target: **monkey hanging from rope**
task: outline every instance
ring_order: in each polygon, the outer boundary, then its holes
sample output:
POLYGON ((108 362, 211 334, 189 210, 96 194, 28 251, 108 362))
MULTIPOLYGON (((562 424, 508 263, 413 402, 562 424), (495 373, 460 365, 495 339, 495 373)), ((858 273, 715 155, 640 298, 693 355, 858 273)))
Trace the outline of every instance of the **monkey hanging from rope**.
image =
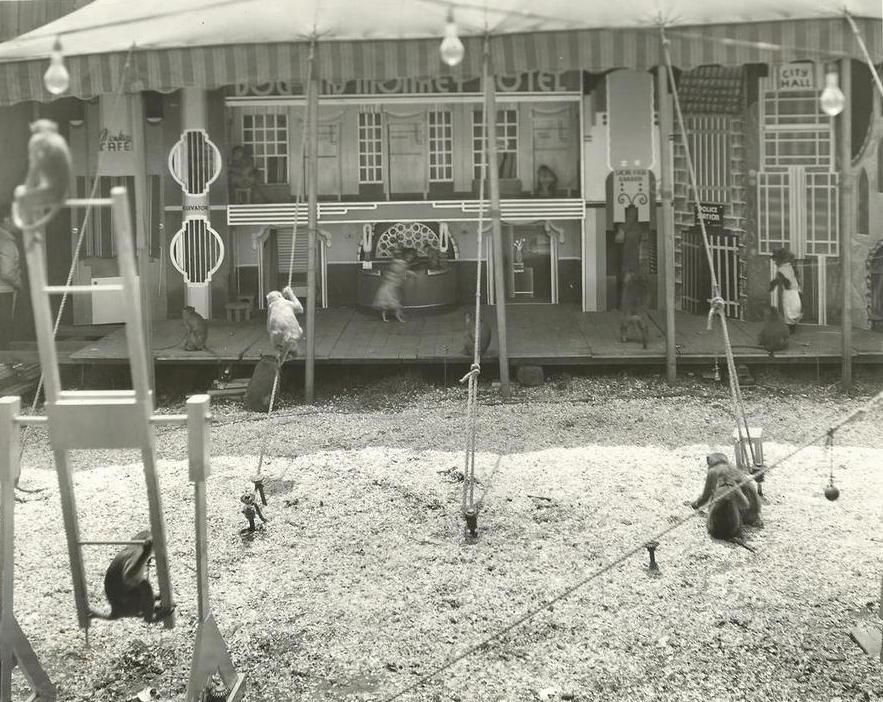
POLYGON ((15 188, 12 212, 15 225, 23 231, 32 231, 44 227, 57 213, 65 203, 71 182, 72 174, 72 161, 69 147, 65 139, 58 131, 58 124, 48 119, 39 119, 29 125, 32 134, 28 146, 28 157, 29 165, 25 183, 15 188), (41 210, 47 210, 35 221, 30 221, 41 210))
POLYGON ((160 603, 160 596, 155 594, 146 573, 147 565, 153 554, 153 544, 150 531, 141 531, 131 539, 142 543, 126 546, 117 553, 106 571, 104 583, 106 596, 110 606, 110 613, 102 612, 90 607, 90 616, 107 620, 114 620, 126 617, 141 617, 147 623, 156 623, 162 621, 172 614, 176 607, 164 608, 160 603))
POLYGON ((706 461, 708 466, 705 485, 702 494, 689 505, 694 509, 698 509, 711 500, 707 521, 707 529, 712 538, 734 542, 752 551, 742 537, 742 525, 762 526, 762 521, 760 517, 761 503, 753 480, 746 480, 748 474, 731 464, 723 453, 712 453, 707 456, 706 461), (741 483, 738 489, 733 488, 741 483))
POLYGON ((294 294, 291 287, 287 286, 281 292, 273 291, 267 294, 267 331, 271 341, 277 353, 277 362, 279 366, 283 365, 292 351, 296 352, 297 346, 303 336, 303 331, 295 315, 304 312, 303 306, 294 294))

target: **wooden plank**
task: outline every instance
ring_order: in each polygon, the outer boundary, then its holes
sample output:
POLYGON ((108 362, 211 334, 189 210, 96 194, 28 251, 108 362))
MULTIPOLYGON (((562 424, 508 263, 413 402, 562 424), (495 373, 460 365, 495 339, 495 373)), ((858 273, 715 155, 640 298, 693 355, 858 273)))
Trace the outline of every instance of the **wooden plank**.
MULTIPOLYGON (((405 324, 391 321, 384 324, 374 312, 348 306, 318 311, 316 349, 318 362, 335 363, 440 362, 444 359, 467 360, 462 351, 465 329, 464 306, 436 313, 409 312, 405 324)), ((638 340, 619 342, 619 312, 613 311, 582 313, 576 305, 543 305, 523 303, 508 306, 511 358, 543 359, 547 362, 661 363, 665 359, 661 312, 651 310, 648 347, 645 351, 638 340)), ((218 351, 224 361, 256 362, 262 354, 274 354, 261 318, 245 323, 212 322, 208 345, 218 351)), ((711 331, 706 330, 706 317, 678 311, 676 319, 676 341, 681 361, 704 363, 717 355, 723 360, 723 344, 719 324, 711 331)), ((789 350, 777 355, 773 362, 813 362, 817 359, 836 361, 839 357, 840 336, 838 328, 800 325, 789 350)), ((72 363, 127 362, 124 333, 119 331, 87 344, 71 354, 72 363)), ((733 350, 741 362, 770 362, 765 351, 752 348, 762 323, 728 320, 732 343, 745 346, 733 350)), ((865 363, 883 362, 883 335, 866 330, 854 330, 855 352, 865 363)), ((171 349, 156 352, 159 363, 217 363, 219 359, 209 353, 171 349)), ((176 343, 183 332, 181 320, 164 320, 154 324, 154 339, 157 347, 176 343)), ((492 330, 492 344, 484 359, 497 358, 498 338, 493 307, 481 308, 492 330)), ((303 363, 302 357, 290 362, 303 363)))

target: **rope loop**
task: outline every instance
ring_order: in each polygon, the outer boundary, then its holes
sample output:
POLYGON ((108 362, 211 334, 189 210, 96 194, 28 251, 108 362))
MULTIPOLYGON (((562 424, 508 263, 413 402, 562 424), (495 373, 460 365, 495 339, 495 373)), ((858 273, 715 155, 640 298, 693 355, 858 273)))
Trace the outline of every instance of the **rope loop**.
POLYGON ((460 379, 459 383, 464 383, 473 378, 477 379, 480 374, 481 370, 479 363, 472 363, 469 371, 460 379))

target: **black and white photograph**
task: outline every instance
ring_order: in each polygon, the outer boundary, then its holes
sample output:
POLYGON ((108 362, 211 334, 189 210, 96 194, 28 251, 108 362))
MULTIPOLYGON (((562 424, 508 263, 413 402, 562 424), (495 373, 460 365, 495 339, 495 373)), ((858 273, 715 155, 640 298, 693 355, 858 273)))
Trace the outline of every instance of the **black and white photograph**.
POLYGON ((883 702, 883 3, 879 0, 87 0, 0 0, 0 702, 883 702))

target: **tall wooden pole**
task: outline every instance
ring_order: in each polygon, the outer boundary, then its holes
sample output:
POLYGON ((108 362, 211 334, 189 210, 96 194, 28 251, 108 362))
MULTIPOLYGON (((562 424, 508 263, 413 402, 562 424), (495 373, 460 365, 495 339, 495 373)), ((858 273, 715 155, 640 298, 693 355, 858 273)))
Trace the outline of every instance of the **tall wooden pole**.
POLYGON ((502 243, 501 213, 496 132, 495 76, 493 71, 489 45, 490 39, 486 36, 484 44, 484 73, 483 77, 484 101, 484 109, 487 145, 487 168, 489 175, 490 213, 492 221, 492 239, 494 263, 494 282, 498 338, 500 383, 502 396, 507 399, 510 394, 507 330, 506 321, 503 248, 502 243))
POLYGON ((668 76, 663 56, 662 63, 657 67, 658 108, 660 135, 660 190, 662 205, 657 224, 662 245, 664 262, 665 318, 666 373, 667 381, 671 384, 676 381, 675 309, 675 268, 672 187, 670 176, 671 162, 671 150, 673 127, 673 117, 668 99, 669 93, 668 76))
POLYGON ((308 258, 307 281, 306 316, 305 395, 305 402, 313 403, 314 393, 315 339, 316 327, 316 288, 317 240, 318 207, 317 200, 318 158, 318 85, 314 44, 311 51, 310 74, 307 98, 308 142, 309 147, 308 156, 307 189, 308 201, 308 258))
POLYGON ((147 215, 149 209, 148 196, 143 94, 137 93, 127 97, 129 103, 135 163, 134 170, 134 183, 135 193, 130 194, 135 203, 135 244, 143 323, 143 331, 147 357, 147 371, 149 387, 155 390, 155 366, 152 345, 152 327, 153 319, 151 295, 152 286, 150 281, 149 234, 146 229, 147 215))
POLYGON ((841 383, 843 391, 848 391, 852 384, 852 253, 851 246, 853 229, 855 225, 855 213, 853 208, 851 162, 851 70, 850 59, 843 58, 839 62, 841 89, 845 97, 844 109, 836 119, 837 130, 836 135, 839 142, 840 179, 839 190, 840 248, 842 288, 841 351, 842 357, 842 370, 841 383))

